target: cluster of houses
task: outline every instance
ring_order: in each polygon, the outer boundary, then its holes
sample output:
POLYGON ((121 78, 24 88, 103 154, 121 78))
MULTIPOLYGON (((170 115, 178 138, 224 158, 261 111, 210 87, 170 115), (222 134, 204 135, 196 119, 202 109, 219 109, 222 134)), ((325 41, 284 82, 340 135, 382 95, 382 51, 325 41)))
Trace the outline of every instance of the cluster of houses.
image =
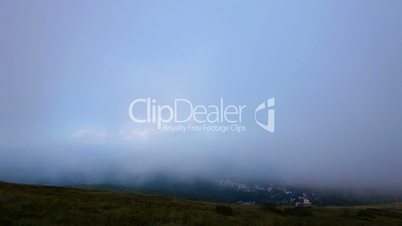
POLYGON ((267 185, 261 184, 248 184, 235 182, 231 180, 227 179, 223 179, 225 180, 220 180, 219 183, 221 186, 228 187, 235 189, 238 191, 245 192, 260 191, 264 191, 271 192, 273 188, 273 185, 271 184, 267 185))
MULTIPOLYGON (((276 187, 272 184, 264 185, 266 184, 248 184, 235 182, 226 178, 225 180, 219 180, 219 184, 224 187, 234 189, 239 192, 257 192, 271 194, 272 197, 279 193, 271 193, 275 191, 283 194, 284 198, 278 203, 287 205, 292 204, 298 207, 307 207, 312 205, 312 202, 307 198, 307 194, 303 193, 301 194, 290 191, 285 187, 276 187)), ((244 205, 254 205, 256 201, 238 201, 237 204, 244 205)), ((266 200, 261 200, 262 202, 266 200)))

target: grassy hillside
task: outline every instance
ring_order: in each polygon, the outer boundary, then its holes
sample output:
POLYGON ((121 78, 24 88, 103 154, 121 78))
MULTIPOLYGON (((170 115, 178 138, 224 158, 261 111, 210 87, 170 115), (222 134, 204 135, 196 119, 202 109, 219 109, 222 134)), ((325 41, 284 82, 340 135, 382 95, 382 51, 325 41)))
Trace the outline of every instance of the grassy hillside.
POLYGON ((311 208, 278 207, 268 205, 262 206, 255 206, 225 205, 214 203, 149 196, 124 193, 82 190, 69 188, 23 185, 0 183, 0 225, 310 225, 323 225, 327 226, 334 225, 346 226, 351 225, 367 226, 390 225, 402 226, 402 205, 398 204, 378 206, 366 206, 342 208, 337 207, 311 208))

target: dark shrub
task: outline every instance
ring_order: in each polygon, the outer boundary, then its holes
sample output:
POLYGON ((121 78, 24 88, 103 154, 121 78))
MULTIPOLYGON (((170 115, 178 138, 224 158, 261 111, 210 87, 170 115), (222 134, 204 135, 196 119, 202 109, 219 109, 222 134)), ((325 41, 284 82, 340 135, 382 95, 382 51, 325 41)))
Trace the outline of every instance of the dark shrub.
POLYGON ((343 210, 343 212, 342 216, 346 218, 352 217, 351 216, 350 211, 348 209, 344 209, 346 210, 343 210))
POLYGON ((357 216, 365 218, 364 217, 370 218, 374 218, 375 217, 373 211, 366 209, 362 209, 364 210, 359 210, 357 214, 357 216))
POLYGON ((293 208, 288 208, 284 209, 284 214, 287 215, 302 217, 306 217, 313 216, 313 212, 312 212, 311 208, 303 207, 297 207, 293 208))
POLYGON ((261 210, 267 211, 278 214, 280 214, 283 212, 279 209, 278 209, 276 205, 271 203, 267 203, 262 205, 261 206, 261 210))
POLYGON ((229 206, 217 205, 215 209, 216 213, 229 216, 233 216, 233 211, 231 207, 229 206))

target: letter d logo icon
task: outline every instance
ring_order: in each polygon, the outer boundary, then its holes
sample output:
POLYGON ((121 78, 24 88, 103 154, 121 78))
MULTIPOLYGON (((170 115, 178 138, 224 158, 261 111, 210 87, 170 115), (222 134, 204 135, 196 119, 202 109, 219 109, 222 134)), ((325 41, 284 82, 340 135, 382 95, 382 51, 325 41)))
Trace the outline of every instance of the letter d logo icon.
POLYGON ((274 108, 275 102, 275 98, 273 97, 262 103, 256 108, 255 113, 255 120, 258 125, 264 129, 272 133, 274 133, 275 129, 275 112, 274 108), (267 123, 265 124, 260 122, 257 118, 257 112, 258 112, 265 109, 267 109, 267 123))

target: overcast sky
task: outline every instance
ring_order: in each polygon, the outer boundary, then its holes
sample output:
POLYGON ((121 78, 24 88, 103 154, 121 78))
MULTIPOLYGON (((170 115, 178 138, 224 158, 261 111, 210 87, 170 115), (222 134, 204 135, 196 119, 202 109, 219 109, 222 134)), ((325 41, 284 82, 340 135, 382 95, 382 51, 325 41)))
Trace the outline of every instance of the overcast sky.
POLYGON ((42 181, 61 181, 74 178, 96 182, 119 178, 123 181, 143 178, 150 173, 164 172, 182 176, 233 177, 252 179, 277 179, 291 183, 340 184, 401 188, 402 181, 402 2, 398 0, 380 1, 204 1, 60 1, 6 1, 0 2, 0 180, 37 182, 42 181), (127 111, 132 99, 153 97, 161 104, 171 104, 175 98, 187 98, 195 104, 218 104, 221 97, 229 104, 247 105, 243 123, 248 129, 242 133, 197 133, 171 134, 158 131, 154 124, 137 124, 131 121, 127 111), (268 133, 254 122, 254 108, 270 97, 275 97, 276 133, 268 133))

